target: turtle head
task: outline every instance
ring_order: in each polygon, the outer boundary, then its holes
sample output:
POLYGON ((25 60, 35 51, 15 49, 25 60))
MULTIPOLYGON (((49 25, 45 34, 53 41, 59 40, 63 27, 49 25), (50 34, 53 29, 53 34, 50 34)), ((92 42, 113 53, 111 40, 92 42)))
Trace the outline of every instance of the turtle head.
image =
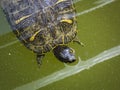
POLYGON ((67 63, 67 62, 71 63, 75 61, 76 59, 74 54, 75 54, 74 50, 73 49, 68 47, 64 45, 59 45, 53 49, 53 52, 57 59, 58 59, 63 62, 67 63))

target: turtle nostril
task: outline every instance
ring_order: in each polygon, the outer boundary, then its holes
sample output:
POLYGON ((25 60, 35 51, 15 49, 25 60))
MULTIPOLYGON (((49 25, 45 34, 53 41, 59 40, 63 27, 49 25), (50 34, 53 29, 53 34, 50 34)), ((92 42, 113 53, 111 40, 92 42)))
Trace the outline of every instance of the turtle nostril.
POLYGON ((72 62, 75 62, 76 60, 77 59, 73 59, 72 62))
POLYGON ((74 59, 67 62, 72 63, 76 61, 76 59, 74 59))

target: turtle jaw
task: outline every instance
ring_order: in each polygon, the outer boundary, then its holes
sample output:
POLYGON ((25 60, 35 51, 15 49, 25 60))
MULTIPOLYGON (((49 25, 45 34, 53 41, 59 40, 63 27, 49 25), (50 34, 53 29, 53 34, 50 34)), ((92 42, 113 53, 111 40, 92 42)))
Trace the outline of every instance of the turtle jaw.
POLYGON ((61 61, 62 62, 68 63, 72 63, 72 62, 76 61, 75 54, 74 56, 75 53, 73 49, 68 47, 69 46, 62 45, 58 45, 60 46, 55 47, 53 51, 53 52, 57 59, 61 61))
POLYGON ((74 55, 72 55, 68 57, 67 62, 71 63, 75 61, 76 61, 76 59, 74 55))

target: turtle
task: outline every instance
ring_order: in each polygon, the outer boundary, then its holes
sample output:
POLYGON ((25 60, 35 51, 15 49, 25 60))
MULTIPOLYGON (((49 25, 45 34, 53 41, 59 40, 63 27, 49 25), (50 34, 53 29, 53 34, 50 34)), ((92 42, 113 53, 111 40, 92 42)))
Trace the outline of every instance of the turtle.
POLYGON ((1 5, 3 12, 4 12, 8 22, 9 23, 11 27, 13 32, 22 44, 24 44, 24 46, 31 50, 35 53, 37 57, 36 59, 38 64, 41 65, 41 62, 46 53, 52 51, 55 57, 62 62, 69 63, 76 61, 75 52, 75 50, 67 45, 69 44, 67 43, 74 42, 74 41, 80 44, 80 40, 76 40, 77 34, 77 28, 76 11, 75 6, 73 2, 73 0, 1 0, 1 5))

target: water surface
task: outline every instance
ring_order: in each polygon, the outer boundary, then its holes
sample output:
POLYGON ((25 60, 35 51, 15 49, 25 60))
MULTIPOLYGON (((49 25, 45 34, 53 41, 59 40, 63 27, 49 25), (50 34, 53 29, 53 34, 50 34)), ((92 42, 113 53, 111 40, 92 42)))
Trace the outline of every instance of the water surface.
MULTIPOLYGON (((36 55, 32 52, 27 49, 18 41, 10 28, 9 24, 8 24, 2 11, 0 9, 0 63, 0 90, 11 90, 15 88, 25 84, 39 79, 51 74, 64 68, 64 64, 60 62, 53 56, 52 52, 46 54, 45 58, 43 59, 43 63, 40 69, 38 67, 35 58, 36 60, 36 55)), ((95 7, 106 1, 111 1, 109 0, 75 0, 79 2, 75 3, 75 4, 78 15, 77 17, 78 27, 79 33, 78 31, 78 36, 80 39, 85 45, 85 47, 82 47, 77 44, 71 43, 70 46, 75 49, 76 53, 76 57, 80 56, 82 60, 86 60, 90 58, 107 49, 120 45, 120 24, 120 14, 119 10, 120 6, 120 1, 118 0, 109 4, 105 6, 89 12, 90 9, 95 7)), ((41 88, 38 89, 41 90, 119 90, 120 86, 120 56, 115 57, 109 60, 96 65, 88 70, 85 70, 79 73, 64 79, 51 84, 41 88)))

